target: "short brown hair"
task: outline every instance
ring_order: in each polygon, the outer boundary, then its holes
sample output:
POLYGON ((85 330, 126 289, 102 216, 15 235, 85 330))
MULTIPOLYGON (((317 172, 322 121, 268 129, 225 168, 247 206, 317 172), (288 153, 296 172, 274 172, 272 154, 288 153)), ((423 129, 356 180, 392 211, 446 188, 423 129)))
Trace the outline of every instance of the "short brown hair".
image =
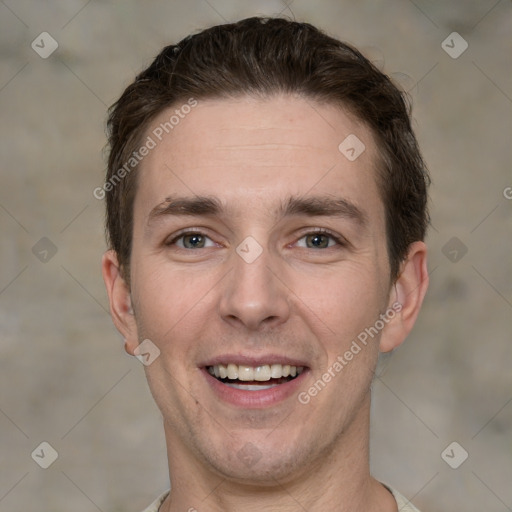
POLYGON ((177 44, 165 47, 146 70, 141 72, 110 109, 107 127, 110 151, 106 181, 106 228, 110 246, 117 254, 124 276, 128 280, 133 227, 133 207, 137 183, 137 172, 124 172, 121 179, 113 181, 141 143, 150 122, 164 109, 191 99, 232 98, 244 95, 267 97, 280 93, 300 95, 313 100, 342 106, 371 128, 380 154, 377 180, 386 212, 387 245, 392 279, 396 278, 411 243, 424 239, 428 222, 427 191, 430 179, 410 123, 410 106, 406 96, 380 71, 356 49, 327 35, 312 25, 279 18, 252 17, 235 23, 216 26, 187 37, 177 44))

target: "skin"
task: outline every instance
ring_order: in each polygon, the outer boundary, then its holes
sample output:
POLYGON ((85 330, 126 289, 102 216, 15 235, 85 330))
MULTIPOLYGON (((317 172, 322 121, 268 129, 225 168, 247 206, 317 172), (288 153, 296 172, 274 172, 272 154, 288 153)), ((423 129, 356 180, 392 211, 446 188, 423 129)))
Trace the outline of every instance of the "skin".
MULTIPOLYGON (((132 355, 141 341, 149 338, 162 353, 146 370, 149 387, 163 415, 172 492, 160 510, 237 511, 354 511, 397 511, 393 496, 370 475, 368 462, 370 387, 379 351, 388 352, 401 344, 412 329, 428 285, 425 243, 413 242, 396 281, 390 279, 383 206, 376 178, 377 148, 371 133, 362 123, 335 106, 284 95, 265 100, 250 98, 202 101, 142 160, 134 210, 134 226, 129 289, 123 278, 115 253, 109 250, 103 257, 103 272, 115 324, 124 337, 126 349, 132 355), (403 309, 307 404, 301 404, 294 395, 274 405, 257 409, 237 407, 217 398, 198 367, 211 358, 227 353, 257 356, 273 353, 307 361, 309 369, 298 391, 307 391, 350 346, 353 339, 398 300, 403 309), (346 215, 279 214, 279 208, 290 196, 344 199, 359 209, 365 222, 346 215), (214 215, 149 215, 170 196, 191 198, 202 196, 217 198, 225 208, 214 215), (350 133, 363 141, 367 149, 352 163, 337 148, 350 133), (263 252, 253 263, 246 263, 235 250, 247 236, 255 238, 263 252), (260 460, 248 466, 237 454, 248 442, 256 448, 260 460), (175 239, 183 230, 203 233, 205 246, 189 249, 193 237, 175 239), (332 238, 305 236, 321 228, 344 240, 341 245, 332 238), (312 244, 313 239, 324 244, 320 249, 312 244)), ((175 106, 157 116, 148 131, 168 119, 175 106)))

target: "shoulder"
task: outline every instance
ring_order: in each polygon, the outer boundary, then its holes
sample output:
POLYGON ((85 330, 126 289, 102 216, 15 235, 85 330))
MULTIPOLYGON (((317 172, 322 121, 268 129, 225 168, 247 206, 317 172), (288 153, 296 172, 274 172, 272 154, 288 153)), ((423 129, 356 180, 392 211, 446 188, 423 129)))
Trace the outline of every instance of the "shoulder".
POLYGON ((158 498, 148 507, 142 512, 158 512, 159 508, 169 493, 169 491, 167 491, 164 493, 158 498))
POLYGON ((419 512, 419 510, 408 500, 397 491, 392 488, 388 487, 391 492, 396 500, 399 512, 419 512))

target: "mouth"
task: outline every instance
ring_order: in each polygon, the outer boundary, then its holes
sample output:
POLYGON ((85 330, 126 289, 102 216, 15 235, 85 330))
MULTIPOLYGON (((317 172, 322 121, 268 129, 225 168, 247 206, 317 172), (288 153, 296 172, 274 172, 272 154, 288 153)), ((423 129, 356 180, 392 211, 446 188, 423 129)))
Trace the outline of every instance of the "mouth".
POLYGON ((208 373, 224 384, 232 388, 247 391, 260 391, 270 389, 296 379, 304 370, 304 366, 295 366, 287 364, 267 364, 256 366, 239 365, 230 363, 228 364, 218 364, 206 367, 208 373))
POLYGON ((218 360, 201 368, 207 383, 214 394, 220 400, 238 408, 259 409, 276 405, 298 393, 309 371, 308 367, 301 364, 288 364, 293 362, 291 361, 280 363, 274 361, 270 362, 258 362, 252 365, 218 360))

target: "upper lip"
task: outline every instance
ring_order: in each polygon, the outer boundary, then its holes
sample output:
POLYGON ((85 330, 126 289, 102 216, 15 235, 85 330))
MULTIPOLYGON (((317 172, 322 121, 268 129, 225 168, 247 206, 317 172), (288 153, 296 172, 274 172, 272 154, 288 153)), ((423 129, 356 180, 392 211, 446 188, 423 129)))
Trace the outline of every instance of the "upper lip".
POLYGON ((207 367, 222 364, 232 364, 256 367, 265 365, 278 364, 300 367, 309 367, 306 361, 297 358, 293 358, 284 355, 272 354, 253 356, 237 354, 226 354, 213 357, 200 364, 199 367, 207 367))

